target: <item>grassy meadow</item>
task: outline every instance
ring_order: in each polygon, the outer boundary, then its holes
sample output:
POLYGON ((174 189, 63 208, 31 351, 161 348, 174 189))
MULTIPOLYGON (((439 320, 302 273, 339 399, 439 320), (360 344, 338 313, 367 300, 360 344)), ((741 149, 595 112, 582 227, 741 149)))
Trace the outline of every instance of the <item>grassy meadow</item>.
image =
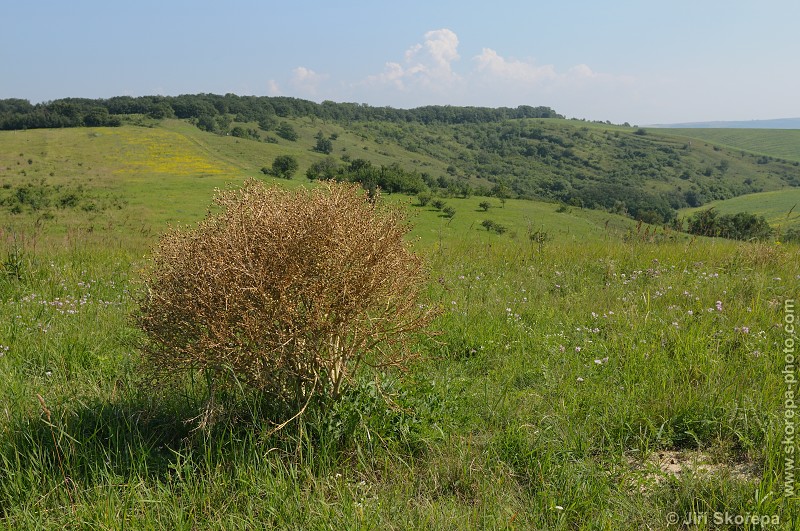
POLYGON ((722 201, 713 201, 701 207, 683 210, 682 215, 689 216, 695 212, 713 208, 722 214, 735 214, 739 212, 747 212, 763 216, 772 227, 777 227, 784 230, 792 228, 800 228, 800 189, 793 188, 785 190, 750 194, 722 201))
POLYGON ((672 128, 658 131, 666 135, 673 135, 692 138, 733 149, 738 149, 744 152, 800 162, 800 130, 792 129, 743 129, 713 128, 689 128, 685 129, 672 128))
MULTIPOLYGON (((153 244, 170 223, 194 223, 206 214, 215 188, 238 185, 247 177, 266 178, 258 171, 278 149, 269 143, 247 151, 238 139, 196 134, 177 121, 160 128, 80 129, 0 134, 0 198, 30 184, 27 197, 47 202, 51 207, 0 213, 0 480, 0 529, 158 529, 255 528, 308 529, 799 529, 798 497, 785 496, 784 383, 787 302, 800 294, 800 247, 692 238, 640 225, 618 215, 529 201, 489 199, 488 212, 478 205, 487 198, 446 198, 456 212, 452 219, 408 196, 386 195, 385 200, 407 203, 415 247, 431 268, 425 297, 443 309, 434 326, 439 334, 414 346, 421 358, 402 374, 387 371, 379 381, 361 378, 339 402, 311 407, 302 418, 274 434, 270 406, 244 390, 234 419, 202 433, 183 421, 196 415, 207 391, 199 381, 164 390, 144 386, 131 316, 142 288, 137 277, 153 244), (715 524, 714 514, 767 517, 770 524, 715 524), (500 235, 480 225, 486 218, 507 227, 500 235)), ((317 154, 297 150, 302 172, 317 154)), ((310 123, 301 133, 312 137, 320 125, 310 123)))

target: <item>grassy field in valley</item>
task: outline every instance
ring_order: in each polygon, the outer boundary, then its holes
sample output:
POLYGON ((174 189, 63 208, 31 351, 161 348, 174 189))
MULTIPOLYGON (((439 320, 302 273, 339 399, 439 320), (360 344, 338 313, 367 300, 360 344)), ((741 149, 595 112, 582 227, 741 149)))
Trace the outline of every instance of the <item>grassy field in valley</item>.
POLYGON ((791 228, 800 228, 800 189, 789 189, 785 190, 750 194, 722 201, 715 201, 694 209, 685 209, 680 213, 688 217, 695 212, 713 208, 722 214, 735 214, 741 212, 747 212, 763 216, 771 226, 779 228, 784 231, 791 228))
POLYGON ((136 281, 148 250, 170 222, 195 222, 203 216, 216 189, 259 175, 260 155, 236 156, 236 139, 211 136, 205 146, 186 138, 178 124, 150 136, 152 129, 85 130, 80 143, 65 130, 48 132, 47 141, 0 136, 0 183, 10 195, 23 181, 48 198, 52 207, 0 214, 0 381, 0 529, 92 528, 489 529, 677 529, 670 518, 708 514, 696 529, 800 528, 798 496, 786 496, 785 402, 785 323, 800 289, 800 247, 691 238, 641 226, 621 216, 575 208, 560 212, 555 204, 491 198, 486 213, 478 205, 487 198, 445 199, 457 211, 452 219, 403 195, 386 195, 385 200, 407 203, 417 248, 431 268, 425 297, 444 310, 433 326, 441 334, 414 346, 421 358, 405 374, 385 373, 379 382, 360 378, 338 403, 309 409, 303 418, 273 435, 269 406, 244 391, 236 423, 222 423, 205 433, 182 421, 195 415, 206 390, 198 383, 156 392, 142 385, 136 342, 140 338, 130 319, 142 286, 136 281), (715 514, 766 516, 772 525, 714 525, 715 514), (488 218, 507 227, 503 235, 485 230, 480 223, 488 218), (131 153, 127 167, 113 162, 121 149, 131 153), (102 149, 86 150, 84 140, 102 149))

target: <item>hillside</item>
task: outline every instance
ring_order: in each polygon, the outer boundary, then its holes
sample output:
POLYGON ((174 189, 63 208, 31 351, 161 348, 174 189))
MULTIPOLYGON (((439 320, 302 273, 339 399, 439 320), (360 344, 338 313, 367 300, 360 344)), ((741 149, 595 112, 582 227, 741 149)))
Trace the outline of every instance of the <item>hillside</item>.
MULTIPOLYGON (((604 210, 525 198, 532 189, 579 194, 591 189, 617 191, 627 200, 709 189, 724 196, 739 185, 775 190, 712 203, 720 208, 740 199, 755 209, 757 197, 784 217, 798 194, 796 166, 647 130, 534 117, 468 121, 464 109, 427 123, 417 119, 364 121, 304 114, 257 121, 230 112, 200 119, 121 114, 119 125, 0 131, 0 438, 0 529, 225 529, 229 528, 376 529, 669 529, 673 522, 715 515, 761 515, 760 524, 793 530, 800 518, 785 439, 788 360, 778 353, 792 338, 800 245, 690 237, 604 210), (155 244, 170 225, 194 225, 209 212, 214 191, 254 178, 286 186, 318 186, 305 172, 327 161, 337 178, 382 179, 385 200, 403 205, 413 225, 412 246, 426 266, 419 309, 438 309, 431 335, 411 339, 408 362, 367 372, 368 352, 339 397, 330 397, 315 378, 306 403, 284 403, 243 379, 220 386, 217 370, 238 370, 224 359, 211 372, 175 371, 168 380, 155 380, 142 350, 152 339, 135 318, 162 287, 147 281, 155 244), (277 157, 290 155, 298 164, 291 180, 268 174, 277 157), (422 193, 388 193, 395 187, 421 186, 422 193)), ((275 288, 272 269, 222 259, 202 279, 257 298, 275 288), (230 277, 252 282, 235 289, 230 277)), ((231 298, 208 299, 208 309, 225 309, 237 339, 259 349, 253 362, 274 367, 277 351, 242 326, 265 322, 254 312, 227 312, 231 298)), ((331 209, 320 225, 265 225, 281 244, 327 232, 341 210, 331 209)), ((306 247, 289 287, 302 293, 309 280, 326 279, 315 251, 306 247)), ((287 309, 301 329, 317 299, 309 296, 287 309)), ((160 247, 182 261, 207 265, 190 247, 160 247)), ((265 252, 246 230, 240 240, 256 263, 265 252)), ((178 312, 165 331, 182 331, 192 312, 178 312)), ((195 342, 208 322, 195 320, 197 334, 174 334, 195 342)), ((339 290, 317 292, 330 300, 349 298, 339 290)), ((229 257, 231 240, 214 243, 229 257)), ((168 284, 184 291, 183 274, 168 284)), ((371 246, 363 256, 381 259, 371 246)))
POLYGON ((780 158, 795 162, 800 162, 800 129, 667 129, 658 131, 664 134, 699 140, 708 143, 749 154, 765 157, 780 158))
MULTIPOLYGON (((321 104, 296 99, 203 95, 173 97, 114 98, 107 100, 65 100, 34 106, 20 100, 0 100, 0 123, 4 129, 17 125, 72 125, 103 124, 116 127, 94 129, 78 128, 78 136, 96 145, 86 153, 95 166, 118 163, 147 181, 148 176, 183 172, 202 177, 211 188, 231 177, 256 176, 280 155, 289 155, 298 161, 297 183, 313 165, 325 165, 327 174, 413 195, 429 191, 440 197, 490 196, 536 200, 615 213, 654 224, 672 223, 679 210, 750 194, 800 186, 800 158, 791 131, 751 132, 699 141, 680 130, 643 129, 563 119, 554 111, 543 107, 500 108, 430 107, 407 110, 325 102, 321 104), (155 135, 176 134, 174 142, 189 145, 210 165, 204 169, 188 155, 185 160, 170 154, 185 148, 148 136, 147 131, 155 135)), ((41 173, 48 163, 14 169, 18 141, 9 140, 3 177, 47 177, 49 172, 41 173)), ((155 205, 164 194, 156 186, 140 192, 157 194, 155 205)), ((69 172, 69 165, 54 168, 52 173, 69 172)), ((39 134, 30 129, 6 136, 39 134)))
MULTIPOLYGON (((412 156, 397 146, 387 146, 345 131, 342 127, 300 119, 292 121, 299 135, 298 141, 267 143, 208 133, 182 120, 162 120, 147 127, 128 125, 111 128, 74 128, 0 132, 0 225, 7 234, 24 233, 38 237, 69 237, 87 233, 117 235, 146 245, 169 224, 195 222, 205 214, 216 189, 239 184, 246 178, 257 178, 292 186, 310 182, 302 175, 311 164, 326 157, 307 148, 321 127, 329 134, 339 132, 337 143, 343 153, 353 152, 379 166, 401 160, 409 169, 422 168, 432 173, 447 174, 442 162, 419 153, 412 156), (299 160, 299 171, 293 180, 276 179, 259 171, 277 156, 289 153, 299 160)), ((423 207, 405 194, 388 194, 386 199, 416 206, 412 208, 415 235, 429 243, 464 230, 492 237, 480 224, 488 218, 508 229, 505 237, 526 237, 531 231, 570 239, 624 233, 634 228, 634 222, 623 216, 595 210, 574 208, 560 212, 557 204, 529 200, 489 198, 487 212, 478 205, 488 198, 475 195, 442 198, 457 214, 449 219, 431 205, 423 207)))
POLYGON ((439 125, 353 124, 380 142, 398 144, 415 153, 421 153, 447 162, 450 172, 462 178, 485 179, 492 183, 505 182, 520 197, 537 198, 626 213, 635 218, 656 223, 669 220, 677 209, 756 192, 773 190, 800 185, 800 163, 760 158, 715 145, 693 143, 684 139, 654 131, 554 119, 508 121, 494 124, 439 125))

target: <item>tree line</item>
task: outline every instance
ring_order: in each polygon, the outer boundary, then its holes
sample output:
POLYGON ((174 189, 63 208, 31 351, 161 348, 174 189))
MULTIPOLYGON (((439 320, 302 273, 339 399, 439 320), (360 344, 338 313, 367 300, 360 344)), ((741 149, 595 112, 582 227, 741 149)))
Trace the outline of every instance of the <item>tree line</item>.
POLYGON ((366 104, 326 102, 319 103, 292 97, 281 97, 197 94, 173 96, 120 96, 104 99, 68 98, 33 104, 29 100, 13 98, 0 100, 0 130, 94 126, 116 126, 121 124, 121 115, 143 115, 158 119, 173 117, 196 120, 208 124, 208 120, 221 116, 232 115, 237 122, 272 122, 278 117, 298 117, 309 116, 343 123, 358 121, 414 122, 424 124, 454 124, 499 122, 510 119, 531 118, 564 118, 549 107, 519 106, 515 108, 502 107, 498 108, 446 106, 428 106, 411 109, 403 109, 388 107, 374 107, 366 104))

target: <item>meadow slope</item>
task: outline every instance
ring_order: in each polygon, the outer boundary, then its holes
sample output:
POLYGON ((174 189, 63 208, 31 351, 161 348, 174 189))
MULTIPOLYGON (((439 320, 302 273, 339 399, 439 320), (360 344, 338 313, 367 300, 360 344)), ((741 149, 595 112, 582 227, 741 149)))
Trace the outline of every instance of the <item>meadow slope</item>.
POLYGON ((697 139, 706 142, 732 149, 738 149, 747 153, 796 161, 800 161, 800 129, 744 129, 724 128, 716 129, 715 128, 673 129, 659 130, 665 134, 697 139))
MULTIPOLYGON (((259 172, 276 154, 294 149, 302 170, 321 156, 300 145, 265 143, 203 133, 184 121, 167 121, 150 127, 92 128, 0 133, 0 389, 0 529, 96 528, 479 529, 674 529, 673 516, 710 515, 697 529, 716 529, 711 514, 754 515, 778 529, 800 529, 800 508, 786 442, 786 393, 798 387, 785 379, 785 350, 800 288, 800 246, 687 237, 607 212, 540 202, 471 196, 442 198, 456 210, 452 218, 401 193, 382 197, 405 205, 414 228, 412 245, 427 263, 426 302, 443 310, 434 325, 439 335, 412 345, 419 358, 403 372, 385 371, 377 381, 361 375, 338 402, 313 403, 302 418, 273 434, 274 405, 244 388, 222 422, 205 432, 190 422, 209 395, 203 379, 186 379, 171 388, 155 388, 144 380, 138 346, 142 338, 131 318, 144 289, 139 280, 150 249, 171 223, 194 224, 210 210, 214 190, 254 177, 296 187, 307 179, 276 180, 259 172), (481 225, 487 218, 507 228, 501 235, 481 225)), ((326 123, 345 147, 381 164, 404 150, 326 123)), ((416 153, 406 163, 447 171, 447 164, 431 154, 416 153)), ((308 143, 322 124, 296 120, 295 127, 308 143)))

